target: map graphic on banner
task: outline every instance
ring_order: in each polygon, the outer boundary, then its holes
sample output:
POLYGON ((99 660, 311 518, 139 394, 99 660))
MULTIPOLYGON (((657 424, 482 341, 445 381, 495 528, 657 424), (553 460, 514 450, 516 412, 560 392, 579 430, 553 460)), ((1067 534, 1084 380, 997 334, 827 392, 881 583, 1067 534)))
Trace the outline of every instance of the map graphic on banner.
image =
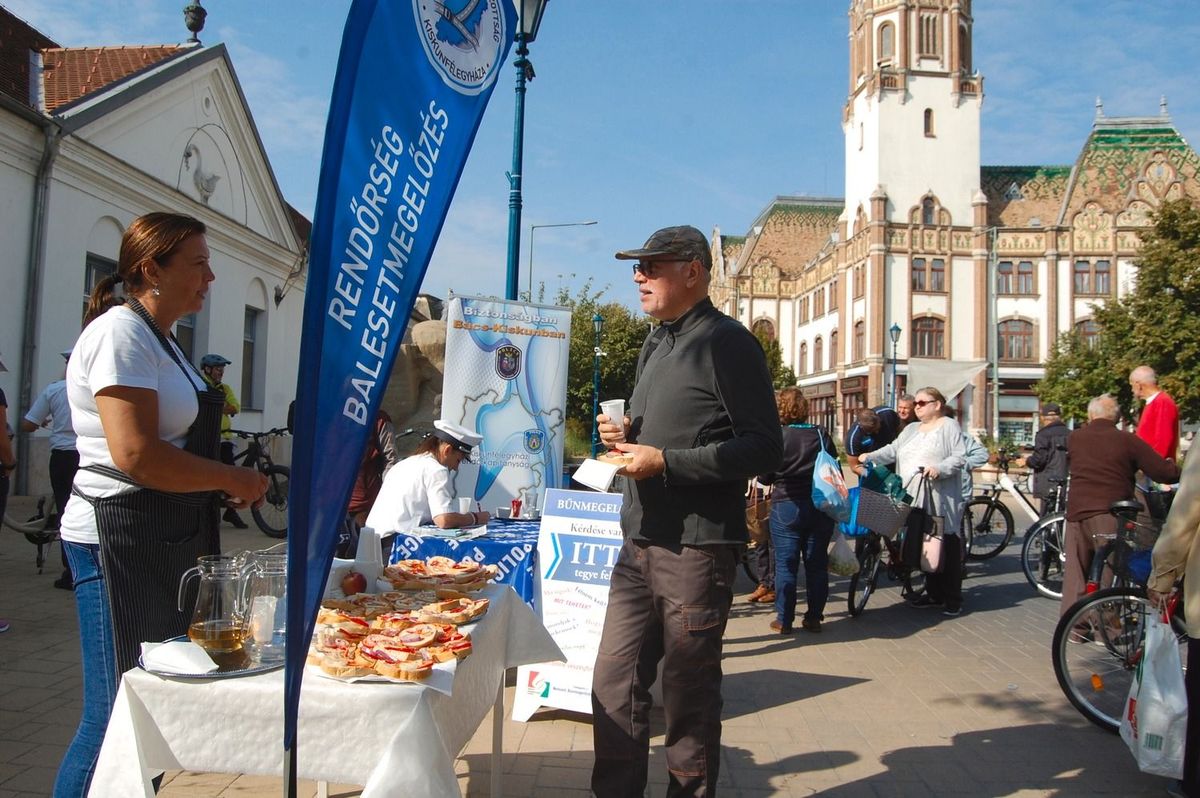
POLYGON ((622 544, 620 524, 621 494, 560 490, 552 490, 547 493, 537 549, 540 591, 538 602, 544 625, 565 656, 567 661, 519 666, 512 718, 524 722, 542 705, 591 714, 592 673, 606 612, 611 574, 622 544))
POLYGON ((509 506, 511 499, 520 498, 525 509, 539 507, 547 489, 559 487, 562 480, 566 390, 571 318, 568 308, 493 299, 453 296, 448 300, 445 366, 442 400, 442 418, 476 430, 484 437, 477 458, 460 466, 454 482, 458 496, 470 496, 489 512, 509 506))

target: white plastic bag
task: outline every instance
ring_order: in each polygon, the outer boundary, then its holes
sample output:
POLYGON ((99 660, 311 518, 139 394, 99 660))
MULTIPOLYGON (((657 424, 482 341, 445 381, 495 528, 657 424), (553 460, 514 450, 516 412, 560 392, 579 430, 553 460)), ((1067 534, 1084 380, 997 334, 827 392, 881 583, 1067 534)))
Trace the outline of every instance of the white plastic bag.
POLYGON ((851 576, 857 573, 860 567, 852 546, 848 542, 842 532, 837 531, 834 536, 829 554, 828 570, 832 573, 842 576, 851 576))
POLYGON ((1120 734, 1131 750, 1142 772, 1177 779, 1182 778, 1187 718, 1187 697, 1177 639, 1169 624, 1162 622, 1157 612, 1148 618, 1143 651, 1122 715, 1120 734))

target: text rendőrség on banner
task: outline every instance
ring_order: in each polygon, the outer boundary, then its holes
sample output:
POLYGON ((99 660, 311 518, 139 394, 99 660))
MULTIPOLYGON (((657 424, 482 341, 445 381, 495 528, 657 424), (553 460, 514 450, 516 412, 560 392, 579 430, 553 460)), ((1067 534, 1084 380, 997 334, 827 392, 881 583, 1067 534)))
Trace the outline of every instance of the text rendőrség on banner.
POLYGON ((375 282, 360 339, 361 356, 354 367, 362 376, 350 379, 351 388, 362 397, 347 396, 343 406, 343 415, 366 426, 371 392, 379 382, 392 319, 397 310, 397 300, 431 184, 445 131, 449 126, 449 114, 430 100, 428 114, 421 113, 421 129, 415 146, 411 142, 406 148, 400 134, 388 124, 381 128, 379 141, 369 140, 374 156, 359 196, 351 199, 348 209, 355 219, 347 238, 345 256, 334 279, 334 296, 329 300, 328 316, 352 333, 376 248, 376 237, 387 228, 386 255, 375 275, 375 282), (413 167, 404 176, 396 209, 390 227, 386 223, 385 213, 405 152, 413 167))

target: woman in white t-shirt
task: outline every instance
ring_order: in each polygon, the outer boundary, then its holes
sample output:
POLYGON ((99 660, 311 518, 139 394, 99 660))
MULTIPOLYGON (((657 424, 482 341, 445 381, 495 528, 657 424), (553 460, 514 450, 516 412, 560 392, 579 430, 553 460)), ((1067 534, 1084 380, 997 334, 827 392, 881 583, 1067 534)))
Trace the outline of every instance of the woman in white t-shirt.
POLYGON ((201 455, 215 456, 219 432, 219 414, 204 424, 207 386, 167 333, 181 317, 200 311, 213 278, 203 223, 190 217, 152 212, 133 220, 122 239, 117 272, 101 280, 91 295, 85 323, 67 368, 67 391, 81 464, 61 520, 60 534, 74 575, 84 669, 84 706, 80 725, 59 769, 54 792, 56 798, 85 796, 115 698, 120 673, 136 655, 137 639, 179 626, 173 597, 183 571, 213 544, 220 493, 241 507, 262 500, 267 479, 255 470, 227 465, 201 455), (125 304, 113 295, 117 283, 125 285, 125 304))
POLYGON ((482 441, 482 436, 457 424, 440 420, 434 422, 435 430, 420 443, 414 453, 388 470, 379 493, 366 521, 366 525, 378 534, 407 533, 422 525, 433 524, 441 528, 457 528, 488 523, 490 516, 486 511, 479 510, 463 513, 457 511, 451 475, 463 461, 469 461, 472 449, 482 441))

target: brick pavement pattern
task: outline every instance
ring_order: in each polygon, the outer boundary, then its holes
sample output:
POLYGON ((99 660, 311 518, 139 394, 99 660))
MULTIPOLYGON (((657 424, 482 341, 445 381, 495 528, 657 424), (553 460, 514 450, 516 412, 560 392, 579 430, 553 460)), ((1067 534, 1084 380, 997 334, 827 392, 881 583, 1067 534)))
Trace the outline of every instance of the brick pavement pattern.
MULTIPOLYGON (((885 576, 862 617, 851 619, 845 611, 846 579, 834 578, 823 633, 781 636, 768 631, 771 609, 743 601, 752 586, 742 575, 726 637, 722 796, 985 796, 1164 795, 1167 780, 1140 774, 1121 740, 1092 726, 1073 710, 1057 687, 1048 651, 1058 604, 1036 596, 1019 571, 1019 536, 1000 557, 971 565, 964 584, 965 614, 955 619, 908 607, 885 576)), ((49 795, 58 763, 79 719, 81 691, 77 627, 71 594, 51 586, 58 573, 56 549, 42 574, 36 573, 34 547, 7 526, 0 535, 0 616, 11 620, 12 630, 0 635, 0 798, 49 795)), ((590 719, 570 713, 543 709, 525 724, 505 720, 504 792, 506 796, 586 796, 592 760, 590 719)), ((169 772, 159 794, 165 798, 280 796, 280 780, 255 776, 169 772)), ((458 760, 459 783, 465 796, 489 795, 491 718, 487 718, 458 760)), ((660 714, 652 744, 650 795, 662 795, 666 785, 660 714)), ((236 531, 226 525, 221 532, 227 550, 263 549, 272 542, 255 530, 236 531)), ((346 798, 360 794, 354 785, 330 785, 330 795, 346 798)), ((16 518, 30 505, 16 498, 9 505, 16 518)), ((315 795, 316 784, 304 782, 301 795, 315 795)), ((514 687, 510 676, 506 705, 511 708, 514 687)))

